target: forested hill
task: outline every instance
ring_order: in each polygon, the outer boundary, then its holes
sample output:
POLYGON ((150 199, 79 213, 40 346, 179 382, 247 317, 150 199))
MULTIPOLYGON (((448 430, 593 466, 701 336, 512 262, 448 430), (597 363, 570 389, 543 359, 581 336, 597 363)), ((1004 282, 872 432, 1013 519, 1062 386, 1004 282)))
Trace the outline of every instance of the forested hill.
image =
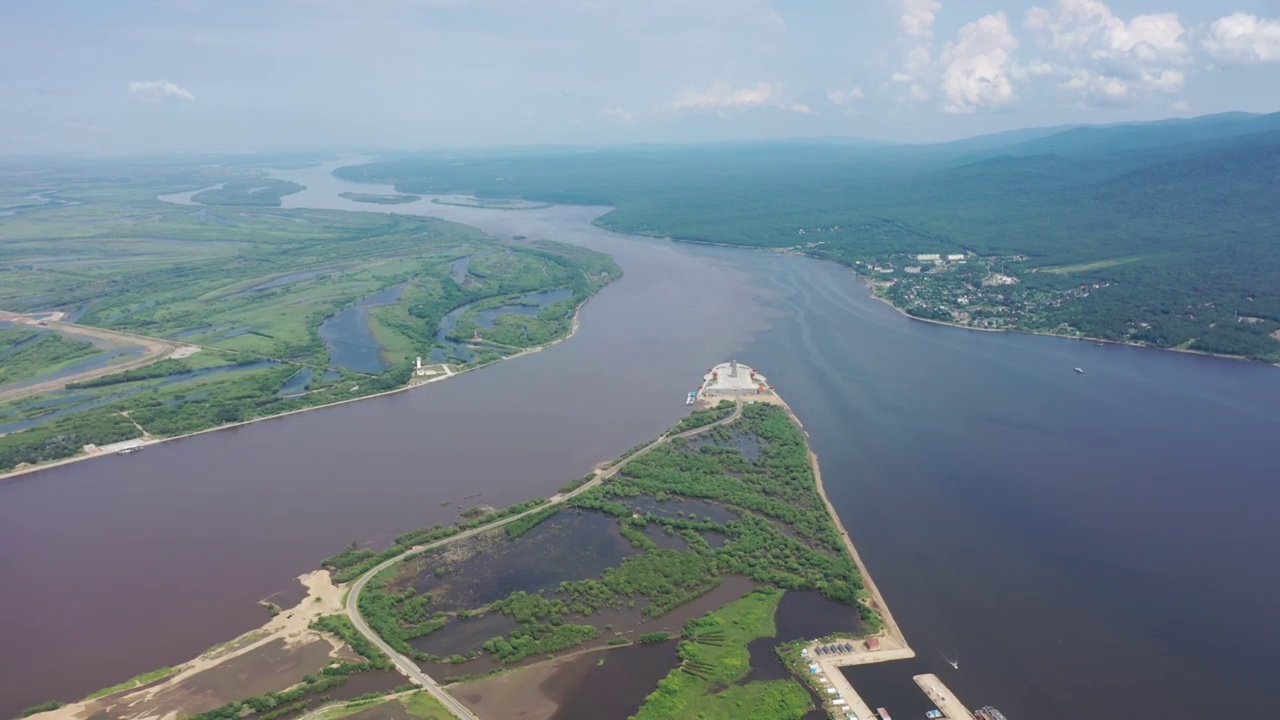
POLYGON ((1032 130, 935 146, 873 146, 814 142, 553 151, 442 157, 410 156, 338 171, 347 179, 392 182, 404 193, 461 192, 544 201, 609 204, 616 208, 599 222, 616 230, 732 244, 795 248, 845 263, 878 281, 879 293, 912 314, 974 326, 1049 331, 1280 361, 1280 116, 1237 113, 1196 119, 1091 128, 1068 128, 1042 136, 1032 130), (908 272, 919 253, 967 253, 967 263, 908 272), (1006 272, 992 288, 992 267, 1006 272))

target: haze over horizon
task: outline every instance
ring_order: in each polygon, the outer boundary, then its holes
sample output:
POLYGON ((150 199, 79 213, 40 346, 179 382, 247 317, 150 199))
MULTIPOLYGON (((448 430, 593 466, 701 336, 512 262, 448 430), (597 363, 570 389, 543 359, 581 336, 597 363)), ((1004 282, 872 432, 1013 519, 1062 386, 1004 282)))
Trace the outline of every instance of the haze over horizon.
POLYGON ((502 0, 383 0, 362 4, 345 1, 139 0, 108 5, 20 0, 9 4, 0 28, 1 83, 9 112, 0 114, 0 153, 293 150, 344 147, 418 149, 502 145, 584 145, 843 136, 902 142, 931 142, 1034 126, 1117 123, 1235 111, 1280 111, 1280 102, 1262 89, 1280 85, 1280 5, 1274 0, 1241 0, 1230 7, 1176 0, 870 0, 789 4, 760 0, 610 2, 549 0, 534 7, 502 0))

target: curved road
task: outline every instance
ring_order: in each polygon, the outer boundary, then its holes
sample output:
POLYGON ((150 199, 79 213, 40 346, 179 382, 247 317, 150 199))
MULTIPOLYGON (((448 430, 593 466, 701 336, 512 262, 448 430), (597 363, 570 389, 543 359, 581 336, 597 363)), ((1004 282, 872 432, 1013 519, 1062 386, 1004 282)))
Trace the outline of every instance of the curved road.
POLYGON ((736 420, 742 415, 743 403, 737 399, 734 410, 729 416, 710 424, 673 435, 665 435, 609 468, 598 473, 596 477, 569 493, 555 496, 546 503, 521 513, 492 522, 425 545, 415 546, 396 556, 380 563, 359 577, 349 591, 346 603, 346 612, 356 629, 388 656, 399 671, 429 692, 460 720, 479 720, 479 718, 418 667, 414 661, 397 652, 370 628, 359 613, 359 595, 370 580, 385 569, 411 556, 489 531, 531 514, 562 503, 598 485, 618 472, 633 460, 674 439, 690 437, 736 420))

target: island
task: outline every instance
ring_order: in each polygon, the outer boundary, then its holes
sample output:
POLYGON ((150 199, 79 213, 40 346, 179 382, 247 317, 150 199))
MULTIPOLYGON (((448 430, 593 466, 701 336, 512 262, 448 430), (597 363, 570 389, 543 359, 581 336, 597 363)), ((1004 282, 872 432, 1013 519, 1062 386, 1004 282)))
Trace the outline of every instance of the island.
MULTIPOLYGON (((842 720, 849 705, 862 702, 837 668, 914 656, 825 495, 817 458, 809 449, 801 423, 760 371, 732 360, 710 368, 694 398, 696 409, 668 431, 562 487, 560 493, 503 509, 475 506, 463 510, 455 523, 402 533, 388 549, 350 546, 301 579, 309 595, 290 610, 267 604, 273 616, 264 626, 178 667, 162 669, 121 683, 73 704, 33 708, 42 720, 178 713, 194 720, 291 720, 302 717, 419 718, 505 718, 517 706, 531 720, 575 717, 574 703, 609 717, 799 720, 818 706, 842 720), (606 680, 626 676, 627 682, 612 687, 606 680), (233 682, 252 671, 253 683, 233 682)), ((947 693, 939 680, 929 675, 926 694, 947 693)))
POLYGON ((339 197, 357 202, 385 205, 394 205, 415 202, 422 198, 416 195, 396 194, 375 194, 351 192, 341 192, 339 197))

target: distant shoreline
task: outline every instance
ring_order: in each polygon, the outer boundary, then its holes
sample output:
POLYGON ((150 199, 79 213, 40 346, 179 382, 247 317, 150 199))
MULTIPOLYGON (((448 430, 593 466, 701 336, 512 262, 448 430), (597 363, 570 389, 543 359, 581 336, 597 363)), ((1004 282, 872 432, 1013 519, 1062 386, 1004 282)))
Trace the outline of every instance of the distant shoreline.
MULTIPOLYGON (((1222 354, 1190 349, 1173 347, 1164 347, 1133 341, 1118 340, 1076 335, 1068 335, 1041 330, 989 328, 974 327, 958 323, 915 316, 894 304, 888 299, 875 293, 871 280, 851 271, 866 286, 872 299, 883 303, 909 319, 941 326, 981 332, 1033 335, 1106 344, 1117 345, 1151 350, 1180 353, 1245 362, 1254 364, 1280 367, 1280 363, 1269 363, 1237 355, 1222 354)), ((822 260, 826 258, 815 258, 822 260)))
MULTIPOLYGON (((209 433, 232 429, 300 414, 378 398, 405 392, 446 380, 500 363, 542 351, 570 339, 578 332, 582 308, 603 289, 622 277, 621 273, 580 302, 575 310, 569 332, 562 337, 550 341, 492 361, 419 382, 411 382, 402 387, 368 395, 336 401, 324 404, 212 427, 175 436, 148 440, 139 439, 137 447, 147 448, 164 443, 181 440, 209 433)), ((11 481, 22 476, 71 464, 115 455, 111 452, 91 454, 83 452, 69 457, 19 468, 0 474, 0 483, 11 481)))
POLYGON ((883 303, 909 319, 941 326, 981 332, 1034 335, 1116 345, 1226 359, 1280 368, 1280 362, 1271 363, 1242 356, 1173 347, 1163 347, 1146 343, 1078 335, 1068 335, 1045 330, 983 328, 964 325, 955 322, 924 318, 912 315, 886 298, 875 293, 872 280, 857 273, 847 266, 835 260, 802 252, 795 252, 787 248, 750 246, 688 239, 662 235, 639 233, 625 233, 602 226, 603 229, 622 234, 632 234, 643 237, 667 239, 676 242, 709 246, 734 248, 739 250, 772 252, 778 254, 796 255, 835 264, 846 269, 863 283, 872 299, 883 303))

